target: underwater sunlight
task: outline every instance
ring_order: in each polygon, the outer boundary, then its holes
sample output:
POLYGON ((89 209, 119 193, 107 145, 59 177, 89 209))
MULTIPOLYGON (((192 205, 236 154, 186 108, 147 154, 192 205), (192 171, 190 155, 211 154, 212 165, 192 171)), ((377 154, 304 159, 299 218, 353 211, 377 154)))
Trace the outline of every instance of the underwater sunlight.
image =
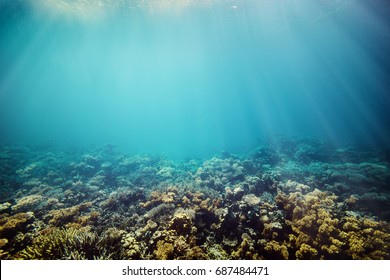
POLYGON ((390 35, 390 2, 384 0, 96 0, 0 0, 0 259, 331 259, 390 259, 390 35), (91 240, 99 241, 100 247, 89 248, 91 240), (49 251, 41 250, 43 244, 52 244, 49 251), (379 236, 367 237, 370 231, 377 231, 379 236), (244 253, 247 243, 252 249, 244 253))

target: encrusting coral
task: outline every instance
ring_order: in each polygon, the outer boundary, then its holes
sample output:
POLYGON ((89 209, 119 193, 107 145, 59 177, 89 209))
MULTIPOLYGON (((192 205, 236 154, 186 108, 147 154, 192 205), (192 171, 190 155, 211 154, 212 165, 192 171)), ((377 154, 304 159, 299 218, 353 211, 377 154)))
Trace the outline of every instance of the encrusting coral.
POLYGON ((25 196, 17 200, 17 203, 10 208, 14 211, 27 211, 32 208, 36 206, 44 200, 42 199, 44 199, 42 195, 28 195, 30 196, 25 196))
POLYGON ((150 195, 150 200, 149 200, 146 202, 141 203, 141 206, 145 208, 149 208, 161 203, 170 204, 168 203, 173 203, 175 200, 176 192, 175 194, 176 189, 171 189, 171 191, 169 191, 161 193, 157 191, 152 191, 150 195))
POLYGON ((19 231, 21 231, 25 230, 26 225, 30 223, 34 220, 34 213, 32 212, 29 212, 25 213, 18 213, 14 215, 11 216, 7 216, 0 218, 0 238, 5 238, 10 239, 14 237, 19 231))
POLYGON ((73 221, 76 216, 80 215, 81 212, 87 209, 92 205, 90 202, 85 202, 87 203, 84 203, 67 208, 60 209, 56 210, 52 210, 48 213, 48 217, 50 217, 49 224, 55 226, 66 225, 64 224, 69 223, 73 221))

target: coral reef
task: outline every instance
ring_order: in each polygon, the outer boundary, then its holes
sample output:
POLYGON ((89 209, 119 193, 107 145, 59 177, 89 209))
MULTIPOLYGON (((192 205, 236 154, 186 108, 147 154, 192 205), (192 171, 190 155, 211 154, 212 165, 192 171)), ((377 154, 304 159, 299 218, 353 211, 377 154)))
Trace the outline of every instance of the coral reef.
POLYGON ((68 152, 12 146, 0 146, 0 248, 0 259, 264 259, 390 259, 390 164, 384 156, 314 141, 282 138, 257 148, 249 154, 235 155, 226 152, 207 160, 191 160, 184 162, 174 162, 161 157, 119 154, 112 145, 68 152))

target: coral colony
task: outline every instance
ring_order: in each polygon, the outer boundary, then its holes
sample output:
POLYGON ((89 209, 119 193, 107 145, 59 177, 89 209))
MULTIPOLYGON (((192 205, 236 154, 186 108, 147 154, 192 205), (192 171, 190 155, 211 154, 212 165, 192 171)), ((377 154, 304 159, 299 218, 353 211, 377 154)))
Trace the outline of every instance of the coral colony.
POLYGON ((0 180, 1 184, 0 219, 0 256, 3 259, 195 259, 390 259, 390 164, 385 154, 364 152, 351 148, 342 148, 311 140, 278 139, 245 155, 234 155, 226 152, 207 160, 190 160, 179 163, 157 156, 122 155, 110 146, 94 149, 59 152, 51 148, 33 148, 17 146, 0 146, 0 180))

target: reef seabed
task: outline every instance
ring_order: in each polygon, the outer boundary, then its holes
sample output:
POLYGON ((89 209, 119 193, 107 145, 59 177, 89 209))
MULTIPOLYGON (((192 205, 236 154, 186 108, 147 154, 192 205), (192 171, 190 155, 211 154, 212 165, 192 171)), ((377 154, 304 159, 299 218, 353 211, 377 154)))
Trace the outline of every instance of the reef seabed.
POLYGON ((390 163, 387 154, 363 152, 356 149, 335 147, 321 142, 290 139, 271 143, 242 156, 225 153, 207 160, 193 160, 177 163, 162 157, 118 154, 110 144, 98 149, 61 152, 45 147, 0 146, 0 259, 254 259, 390 259, 390 163))

